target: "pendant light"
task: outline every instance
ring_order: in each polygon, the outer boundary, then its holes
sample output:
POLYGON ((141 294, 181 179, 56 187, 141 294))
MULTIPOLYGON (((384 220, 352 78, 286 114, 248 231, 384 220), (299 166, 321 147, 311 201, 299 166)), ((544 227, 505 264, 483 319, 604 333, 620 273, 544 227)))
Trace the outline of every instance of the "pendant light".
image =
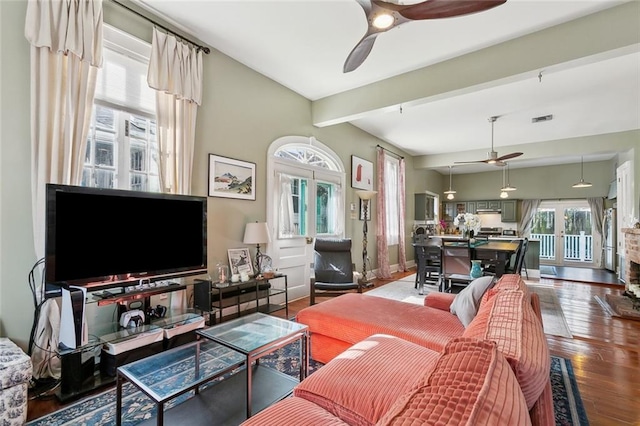
POLYGON ((452 166, 449 166, 449 173, 450 177, 449 182, 450 183, 448 191, 444 191, 444 194, 447 194, 446 198, 449 200, 455 199, 454 198, 454 194, 457 192, 454 190, 452 190, 452 166))
POLYGON ((500 198, 505 199, 503 198, 508 198, 508 193, 505 189, 506 185, 505 184, 505 180, 506 168, 503 168, 502 172, 502 181, 503 185, 501 189, 500 196, 500 198))
POLYGON ((509 167, 508 163, 504 163, 506 164, 506 185, 503 186, 502 191, 507 191, 507 192, 511 191, 515 191, 517 188, 510 185, 509 178, 509 167))
POLYGON ((580 181, 571 186, 574 188, 585 188, 590 187, 593 185, 591 183, 587 182, 584 181, 583 176, 583 158, 581 155, 581 176, 580 181))

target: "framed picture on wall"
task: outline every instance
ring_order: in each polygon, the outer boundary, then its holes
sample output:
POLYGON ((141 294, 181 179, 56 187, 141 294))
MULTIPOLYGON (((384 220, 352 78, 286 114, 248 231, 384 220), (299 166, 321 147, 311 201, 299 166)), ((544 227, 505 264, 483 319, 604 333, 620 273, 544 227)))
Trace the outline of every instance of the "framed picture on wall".
POLYGON ((256 200, 255 189, 255 185, 256 167, 255 163, 209 154, 209 185, 208 194, 209 196, 251 200, 256 200))
POLYGON ((353 188, 365 190, 373 190, 373 163, 369 161, 363 159, 356 156, 352 156, 352 176, 351 185, 353 188))

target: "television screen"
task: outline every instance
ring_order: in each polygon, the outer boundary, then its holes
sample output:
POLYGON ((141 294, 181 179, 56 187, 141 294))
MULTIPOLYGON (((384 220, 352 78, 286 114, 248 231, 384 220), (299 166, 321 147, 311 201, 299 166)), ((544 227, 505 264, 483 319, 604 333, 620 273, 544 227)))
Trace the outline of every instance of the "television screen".
POLYGON ((45 277, 48 284, 66 284, 90 287, 95 290, 118 286, 143 278, 150 280, 202 273, 207 271, 206 197, 190 196, 48 184, 47 188, 46 207, 45 277))

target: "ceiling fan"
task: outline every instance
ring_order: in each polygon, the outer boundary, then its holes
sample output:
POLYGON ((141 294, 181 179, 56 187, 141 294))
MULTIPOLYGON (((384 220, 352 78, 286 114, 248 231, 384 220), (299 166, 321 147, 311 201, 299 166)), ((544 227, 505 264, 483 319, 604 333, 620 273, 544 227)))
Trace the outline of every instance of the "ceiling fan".
POLYGON ((351 72, 360 66, 368 56, 378 35, 403 24, 415 20, 437 19, 465 15, 491 9, 506 2, 508 0, 428 0, 412 4, 397 4, 390 1, 400 2, 398 0, 356 0, 364 10, 368 23, 367 32, 350 53, 345 62, 343 69, 344 73, 351 72))
POLYGON ((494 149, 494 125, 495 121, 500 117, 497 116, 491 116, 488 120, 491 124, 491 151, 487 153, 487 159, 474 161, 453 162, 457 164, 482 163, 493 164, 499 166, 503 166, 505 165, 504 161, 523 155, 523 152, 514 152, 506 155, 498 156, 498 153, 494 149))

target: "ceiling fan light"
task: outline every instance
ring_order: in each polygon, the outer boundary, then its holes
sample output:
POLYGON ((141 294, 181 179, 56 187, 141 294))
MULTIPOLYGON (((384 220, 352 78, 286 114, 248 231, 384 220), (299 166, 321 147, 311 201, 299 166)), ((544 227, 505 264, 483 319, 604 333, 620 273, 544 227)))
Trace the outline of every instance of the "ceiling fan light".
POLYGON ((373 26, 378 29, 388 29, 393 24, 395 20, 393 16, 390 14, 386 13, 382 13, 374 17, 372 23, 373 26))
POLYGON ((454 198, 454 193, 448 192, 450 193, 448 193, 446 198, 449 200, 453 200, 454 198))

